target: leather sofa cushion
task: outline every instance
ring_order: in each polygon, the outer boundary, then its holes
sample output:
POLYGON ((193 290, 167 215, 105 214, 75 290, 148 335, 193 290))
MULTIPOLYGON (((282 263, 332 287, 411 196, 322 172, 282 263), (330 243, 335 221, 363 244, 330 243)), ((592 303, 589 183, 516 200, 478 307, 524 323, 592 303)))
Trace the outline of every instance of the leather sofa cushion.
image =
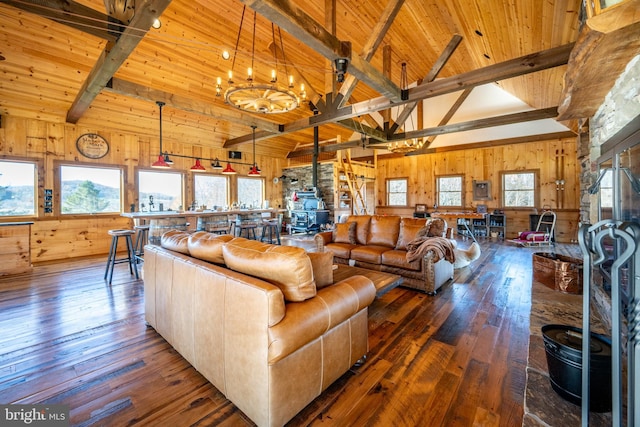
POLYGON ((356 229, 356 238, 357 244, 362 245, 366 245, 367 241, 370 223, 371 219, 371 215, 356 215, 349 217, 348 222, 354 221, 357 224, 356 229))
POLYGON ((200 259, 222 265, 224 264, 224 259, 222 253, 222 246, 226 243, 235 238, 231 235, 220 235, 203 231, 192 233, 188 239, 188 246, 191 256, 200 259))
POLYGON ((382 263, 382 254, 387 251, 392 250, 385 246, 367 245, 365 246, 358 246, 351 250, 350 258, 357 261, 361 261, 373 264, 378 264, 378 265, 382 263))
POLYGON ((421 259, 410 262, 407 262, 406 255, 406 251, 402 250, 391 250, 384 252, 381 256, 382 264, 386 266, 401 268, 414 271, 421 271, 421 266, 422 261, 421 259))
POLYGON ((403 220, 400 225, 399 237, 396 245, 394 249, 401 250, 406 250, 408 244, 415 239, 419 231, 425 227, 426 220, 421 223, 414 223, 407 221, 403 220))
POLYGON ((316 287, 313 276, 311 261, 304 249, 297 247, 273 245, 243 238, 235 238, 221 247, 226 266, 233 270, 259 278, 278 286, 283 293, 285 300, 291 302, 302 301, 316 296, 316 287))
POLYGON ((325 250, 331 252, 335 256, 340 258, 349 259, 350 257, 351 250, 357 246, 352 244, 344 243, 329 243, 325 245, 325 250))
POLYGON ((336 223, 333 233, 333 242, 338 243, 346 243, 354 245, 356 244, 356 222, 349 222, 345 223, 336 223))
POLYGON ((320 289, 333 284, 333 252, 310 252, 308 255, 311 261, 313 276, 316 285, 316 289, 320 289))
POLYGON ((367 245, 371 245, 386 246, 390 248, 394 248, 398 239, 400 226, 400 216, 387 216, 375 215, 371 217, 367 240, 367 245))
POLYGON ((332 286, 319 290, 315 298, 296 304, 287 304, 286 315, 280 322, 269 329, 268 362, 273 364, 291 354, 344 321, 371 304, 375 296, 375 288, 370 280, 363 276, 355 275, 332 286))
POLYGON ((175 230, 171 230, 164 233, 161 237, 161 246, 167 249, 178 252, 188 255, 190 254, 188 247, 188 239, 191 234, 185 231, 175 230))

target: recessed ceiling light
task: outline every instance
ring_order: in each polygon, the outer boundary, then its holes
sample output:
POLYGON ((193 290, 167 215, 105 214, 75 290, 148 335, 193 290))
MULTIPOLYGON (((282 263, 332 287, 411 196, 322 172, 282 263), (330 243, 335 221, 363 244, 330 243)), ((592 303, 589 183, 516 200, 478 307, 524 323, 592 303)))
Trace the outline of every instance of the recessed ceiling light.
POLYGON ((226 60, 230 59, 230 54, 228 50, 223 50, 222 55, 221 55, 224 60, 226 60))
POLYGON ((154 29, 157 29, 161 28, 162 24, 160 20, 161 19, 156 18, 153 23, 152 26, 154 29))
POLYGON ((0 53, 0 61, 3 61, 7 59, 2 55, 0 53))
POLYGON ((483 33, 479 30, 475 30, 475 33, 479 36, 483 36, 483 33))

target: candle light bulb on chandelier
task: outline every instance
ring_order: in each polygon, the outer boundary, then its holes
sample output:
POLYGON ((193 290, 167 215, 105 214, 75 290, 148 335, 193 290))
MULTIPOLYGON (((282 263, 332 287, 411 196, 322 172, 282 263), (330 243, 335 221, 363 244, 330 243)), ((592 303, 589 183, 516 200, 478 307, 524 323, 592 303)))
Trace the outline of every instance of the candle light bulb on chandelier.
POLYGON ((271 72, 271 83, 276 83, 277 81, 277 76, 276 71, 274 68, 271 72))
POLYGON ((251 67, 250 66, 247 70, 247 81, 251 82, 252 80, 253 82, 253 71, 251 67))
POLYGON ((228 72, 228 82, 229 84, 233 84, 233 72, 234 71, 230 70, 228 72))

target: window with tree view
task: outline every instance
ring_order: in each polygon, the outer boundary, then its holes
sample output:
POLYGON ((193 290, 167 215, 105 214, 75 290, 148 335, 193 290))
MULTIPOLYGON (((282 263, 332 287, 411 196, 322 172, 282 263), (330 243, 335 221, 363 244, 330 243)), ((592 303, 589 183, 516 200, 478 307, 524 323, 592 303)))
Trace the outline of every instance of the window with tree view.
POLYGON ((387 179, 387 206, 407 206, 407 179, 404 178, 400 179, 387 179))
POLYGON ((0 216, 31 216, 35 215, 36 209, 36 167, 35 163, 11 161, 0 161, 0 216))
POLYGON ((502 174, 503 202, 503 206, 508 207, 535 207, 535 193, 536 177, 534 172, 518 172, 516 173, 506 172, 502 174))
POLYGON ((262 178, 246 178, 238 177, 238 201, 242 207, 253 208, 258 208, 262 207, 264 197, 263 180, 262 178))
POLYGON ((62 214, 84 214, 107 213, 120 213, 122 206, 122 170, 117 168, 87 167, 63 165, 60 168, 60 208, 62 214))
POLYGON ((220 176, 203 174, 194 174, 194 184, 195 198, 199 206, 205 205, 210 209, 214 209, 218 207, 225 207, 229 205, 228 200, 228 185, 227 187, 228 178, 224 176, 220 176))
POLYGON ((453 206, 458 207, 463 206, 463 176, 442 176, 437 178, 438 206, 453 206))
POLYGON ((138 174, 138 187, 139 207, 140 211, 147 212, 157 211, 164 210, 179 210, 186 207, 183 206, 183 195, 182 174, 178 172, 166 172, 144 171, 140 170, 138 174))

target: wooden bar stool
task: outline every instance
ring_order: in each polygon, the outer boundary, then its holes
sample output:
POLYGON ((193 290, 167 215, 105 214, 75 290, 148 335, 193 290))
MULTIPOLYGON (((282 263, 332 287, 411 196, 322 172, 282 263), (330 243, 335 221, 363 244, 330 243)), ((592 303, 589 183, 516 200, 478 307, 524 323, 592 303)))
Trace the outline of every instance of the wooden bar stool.
POLYGON ((123 229, 117 229, 113 230, 109 230, 108 234, 112 236, 112 241, 110 249, 104 277, 105 281, 109 275, 108 283, 111 284, 115 264, 127 262, 129 265, 130 273, 135 275, 136 279, 139 279, 136 258, 134 250, 134 247, 131 236, 135 234, 135 230, 123 229), (117 253, 118 239, 124 236, 127 248, 127 257, 118 259, 116 257, 117 253))
POLYGON ((267 237, 268 232, 268 243, 274 243, 274 233, 278 245, 282 244, 281 243, 280 236, 280 226, 278 218, 273 218, 269 219, 263 219, 262 226, 262 235, 260 241, 264 242, 267 237))
POLYGON ((148 233, 150 228, 150 224, 145 224, 141 225, 135 225, 133 229, 137 231, 136 238, 134 248, 134 253, 137 262, 144 261, 144 247, 148 241, 148 233))
POLYGON ((247 233, 246 234, 246 238, 256 240, 257 238, 256 234, 256 230, 258 226, 258 218, 253 214, 239 214, 236 220, 234 230, 237 234, 238 237, 242 237, 243 232, 247 233))

